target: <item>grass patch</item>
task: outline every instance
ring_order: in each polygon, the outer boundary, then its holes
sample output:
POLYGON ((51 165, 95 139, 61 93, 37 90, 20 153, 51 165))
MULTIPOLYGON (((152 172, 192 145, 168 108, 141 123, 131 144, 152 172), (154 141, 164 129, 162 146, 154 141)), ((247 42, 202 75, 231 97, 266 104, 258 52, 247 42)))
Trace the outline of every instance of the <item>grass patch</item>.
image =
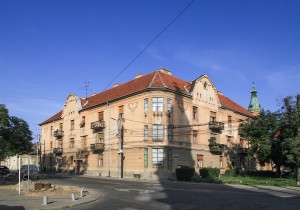
POLYGON ((192 179, 193 182, 216 183, 214 184, 240 184, 252 186, 258 185, 267 186, 273 186, 284 187, 288 186, 295 187, 299 187, 296 183, 295 179, 285 178, 275 178, 259 177, 239 176, 223 176, 210 178, 206 178, 198 177, 194 176, 192 179))

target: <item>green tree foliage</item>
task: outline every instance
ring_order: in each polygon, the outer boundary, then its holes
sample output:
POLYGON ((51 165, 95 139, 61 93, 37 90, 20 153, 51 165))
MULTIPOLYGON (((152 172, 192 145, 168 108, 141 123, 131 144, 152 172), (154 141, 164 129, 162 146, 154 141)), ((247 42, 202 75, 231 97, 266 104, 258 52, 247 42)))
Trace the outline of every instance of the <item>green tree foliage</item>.
POLYGON ((298 137, 299 116, 297 110, 295 98, 291 97, 286 97, 280 111, 274 112, 266 111, 262 111, 259 115, 240 125, 240 135, 249 141, 250 148, 248 154, 250 157, 254 157, 258 160, 259 164, 264 165, 272 161, 275 165, 279 174, 281 173, 280 168, 284 166, 294 169, 300 156, 299 149, 300 147, 298 137))
POLYGON ((5 105, 0 104, 0 160, 2 160, 7 157, 13 155, 30 152, 32 147, 32 133, 29 129, 27 122, 22 119, 13 116, 9 116, 8 110, 5 106, 5 105))

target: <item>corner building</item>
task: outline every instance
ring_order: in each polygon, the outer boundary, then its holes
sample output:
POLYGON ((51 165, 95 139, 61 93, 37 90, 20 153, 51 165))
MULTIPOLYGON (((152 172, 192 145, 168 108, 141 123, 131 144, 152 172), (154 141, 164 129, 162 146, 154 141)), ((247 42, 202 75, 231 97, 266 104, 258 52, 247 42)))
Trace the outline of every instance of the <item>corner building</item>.
POLYGON ((183 166, 193 166, 198 174, 201 167, 218 167, 223 171, 227 168, 249 169, 253 164, 245 163, 245 157, 247 146, 245 142, 238 134, 238 128, 240 123, 253 115, 244 108, 217 91, 215 86, 207 75, 203 75, 191 82, 187 82, 181 79, 174 77, 170 71, 162 68, 147 75, 137 75, 133 80, 121 85, 117 84, 112 88, 98 94, 94 94, 88 98, 80 98, 73 94, 69 95, 61 111, 40 124, 42 131, 41 137, 42 149, 42 168, 47 171, 66 172, 99 176, 152 179, 175 177, 175 168, 183 166))

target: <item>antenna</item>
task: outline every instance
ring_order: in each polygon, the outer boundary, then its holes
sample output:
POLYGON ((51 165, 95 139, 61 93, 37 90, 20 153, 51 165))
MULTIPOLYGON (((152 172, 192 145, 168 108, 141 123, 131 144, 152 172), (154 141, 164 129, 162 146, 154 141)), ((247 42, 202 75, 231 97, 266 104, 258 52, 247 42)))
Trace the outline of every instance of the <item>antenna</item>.
POLYGON ((79 89, 81 90, 85 90, 85 97, 87 98, 88 97, 87 94, 88 96, 88 91, 92 91, 89 89, 89 81, 85 81, 84 84, 84 86, 79 89))

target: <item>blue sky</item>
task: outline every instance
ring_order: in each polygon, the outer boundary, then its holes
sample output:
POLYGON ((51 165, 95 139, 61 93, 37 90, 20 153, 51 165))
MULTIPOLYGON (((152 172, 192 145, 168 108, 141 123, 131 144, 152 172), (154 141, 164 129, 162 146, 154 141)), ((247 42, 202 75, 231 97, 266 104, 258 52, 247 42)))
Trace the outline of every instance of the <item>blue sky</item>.
MULTIPOLYGON (((35 135, 40 131, 38 124, 60 111, 68 95, 74 93, 81 97, 85 95, 84 82, 89 81, 90 92, 100 93, 129 63, 137 55, 146 47, 149 42, 171 22, 191 0, 0 0, 0 103, 6 105, 11 115, 26 119, 35 135)), ((241 105, 248 108, 251 88, 254 81, 260 102, 264 109, 274 111, 278 109, 277 101, 286 96, 300 94, 300 0, 196 0, 185 13, 181 16, 148 47, 146 51, 113 82, 123 83, 133 79, 137 73, 146 74, 163 67, 172 71, 174 76, 189 81, 208 73, 218 90, 241 105)))

